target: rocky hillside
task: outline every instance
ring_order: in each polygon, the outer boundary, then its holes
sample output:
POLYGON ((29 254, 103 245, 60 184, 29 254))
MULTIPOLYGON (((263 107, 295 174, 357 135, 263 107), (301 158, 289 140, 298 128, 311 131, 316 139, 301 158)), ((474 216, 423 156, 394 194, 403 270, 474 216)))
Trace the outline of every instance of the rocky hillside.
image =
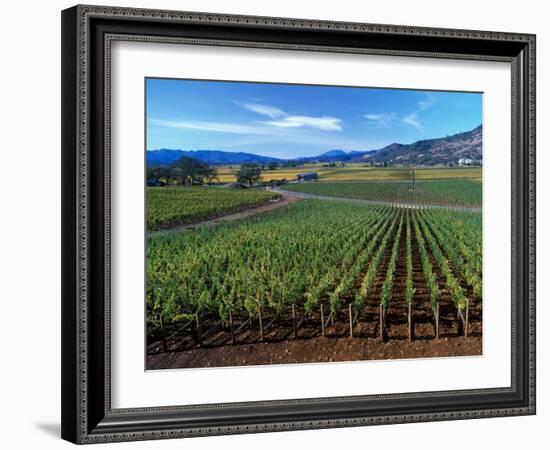
POLYGON ((388 164, 421 165, 447 165, 450 163, 458 164, 460 160, 470 160, 474 163, 481 164, 482 158, 482 127, 481 125, 473 130, 441 138, 424 140, 418 141, 414 143, 405 145, 395 143, 381 149, 367 159, 377 162, 387 162, 388 164))

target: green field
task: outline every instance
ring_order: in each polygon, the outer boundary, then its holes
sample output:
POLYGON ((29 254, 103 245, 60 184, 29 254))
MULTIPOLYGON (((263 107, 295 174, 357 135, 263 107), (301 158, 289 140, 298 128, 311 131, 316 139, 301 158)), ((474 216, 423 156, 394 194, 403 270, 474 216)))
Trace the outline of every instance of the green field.
POLYGON ((258 189, 229 189, 217 187, 147 187, 147 228, 153 228, 161 226, 191 223, 229 213, 254 207, 270 201, 278 197, 278 194, 258 189))
POLYGON ((449 180, 425 181, 416 181, 414 191, 411 182, 347 182, 333 183, 309 182, 297 184, 288 184, 283 186, 283 190, 335 197, 343 197, 356 199, 429 205, 478 206, 482 205, 482 184, 476 181, 461 179, 451 179, 449 180))
POLYGON ((292 203, 263 215, 188 232, 149 235, 147 243, 147 289, 148 323, 153 327, 195 317, 214 316, 227 320, 229 313, 243 317, 255 316, 260 307, 274 314, 281 314, 290 305, 296 305, 308 314, 316 312, 323 303, 333 315, 350 303, 358 311, 372 303, 388 309, 399 293, 407 292, 407 303, 418 301, 414 290, 421 287, 429 293, 433 309, 445 295, 462 312, 467 301, 480 301, 481 294, 481 214, 443 210, 419 210, 318 200, 304 200, 292 203), (421 273, 412 273, 412 257, 422 261, 421 273), (396 282, 395 273, 406 273, 406 280, 396 282), (377 280, 383 280, 381 288, 377 286, 377 280))

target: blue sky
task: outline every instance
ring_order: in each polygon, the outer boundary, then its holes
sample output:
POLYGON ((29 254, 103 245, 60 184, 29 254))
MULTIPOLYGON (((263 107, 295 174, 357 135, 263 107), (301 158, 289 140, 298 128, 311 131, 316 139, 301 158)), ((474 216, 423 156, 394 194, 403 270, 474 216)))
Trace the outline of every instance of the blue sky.
POLYGON ((282 158, 291 158, 316 155, 332 149, 353 150, 367 150, 378 149, 394 142, 407 144, 422 139, 441 137, 472 129, 482 123, 482 94, 453 92, 279 84, 160 79, 147 78, 146 82, 147 132, 147 150, 164 148, 188 150, 212 150, 241 151, 282 158))

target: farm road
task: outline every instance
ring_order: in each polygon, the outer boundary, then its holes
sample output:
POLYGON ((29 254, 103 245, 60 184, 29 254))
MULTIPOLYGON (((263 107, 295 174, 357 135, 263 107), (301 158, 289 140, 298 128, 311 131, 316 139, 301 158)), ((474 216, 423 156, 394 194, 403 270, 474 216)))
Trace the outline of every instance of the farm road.
POLYGON ((231 213, 213 218, 190 224, 175 225, 150 232, 152 234, 190 230, 200 227, 216 226, 222 223, 234 221, 253 216, 282 207, 292 202, 301 199, 293 193, 280 192, 281 196, 280 198, 250 209, 247 209, 231 213))
POLYGON ((356 199, 341 197, 326 196, 283 190, 285 189, 276 188, 272 191, 281 194, 281 198, 251 209, 244 210, 213 218, 190 224, 176 225, 149 232, 153 234, 191 230, 200 227, 216 226, 222 223, 230 222, 253 216, 282 207, 293 201, 297 201, 301 199, 311 199, 352 202, 356 203, 376 205, 383 205, 407 208, 418 208, 445 209, 470 212, 481 212, 481 208, 475 207, 465 207, 449 205, 427 205, 407 203, 356 199))
POLYGON ((395 206, 397 207, 419 209, 445 209, 450 210, 481 213, 482 209, 479 207, 466 207, 450 205, 431 205, 396 202, 369 200, 319 195, 292 191, 287 191, 276 187, 273 191, 290 196, 292 196, 303 199, 312 199, 336 201, 342 201, 366 204, 377 205, 395 206))

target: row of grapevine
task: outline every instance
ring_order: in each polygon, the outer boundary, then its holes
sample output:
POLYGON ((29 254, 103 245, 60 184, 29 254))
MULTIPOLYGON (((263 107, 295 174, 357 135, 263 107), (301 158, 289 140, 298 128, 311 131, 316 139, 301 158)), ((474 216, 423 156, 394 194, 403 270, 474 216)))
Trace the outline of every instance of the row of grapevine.
POLYGON ((413 276, 412 253, 411 235, 410 218, 410 210, 407 210, 406 219, 406 289, 405 287, 406 294, 406 301, 408 305, 412 304, 415 291, 413 284, 413 276))
POLYGON ((424 278, 428 289, 430 293, 430 297, 432 309, 435 311, 439 301, 440 293, 439 288, 435 274, 427 252, 425 242, 420 230, 417 219, 417 215, 413 212, 413 226, 422 264, 424 278))
MULTIPOLYGON (((358 315, 368 302, 377 302, 383 311, 389 309, 396 288, 394 275, 400 270, 398 256, 402 247, 406 266, 405 299, 408 305, 415 303, 416 286, 413 281, 413 256, 418 250, 424 281, 429 293, 432 308, 437 315, 440 293, 433 260, 459 311, 465 308, 466 294, 461 285, 474 283, 477 269, 467 258, 450 230, 456 225, 463 235, 474 235, 475 220, 466 213, 429 212, 383 206, 358 205, 353 203, 306 200, 293 203, 263 215, 180 233, 153 234, 147 238, 147 279, 146 286, 148 322, 153 328, 184 320, 204 320, 231 321, 268 315, 270 319, 285 314, 290 310, 316 318, 328 301, 333 319, 347 301, 358 315), (382 276, 380 295, 375 294, 375 283, 382 276), (387 267, 381 271, 385 256, 389 253, 387 267)), ((476 240, 465 247, 475 254, 478 245, 476 240)), ((350 327, 353 322, 350 308, 350 327)))
POLYGON ((384 211, 376 207, 371 221, 363 223, 362 227, 358 228, 358 235, 351 238, 344 251, 344 258, 341 264, 334 269, 328 272, 321 278, 317 284, 312 283, 312 287, 306 294, 305 311, 310 314, 318 304, 320 300, 327 296, 330 289, 336 285, 338 286, 329 297, 332 311, 333 304, 335 308, 341 297, 349 287, 349 274, 356 271, 358 266, 370 253, 370 249, 374 240, 376 240, 380 230, 384 228, 390 214, 389 210, 384 211), (365 234, 363 227, 368 230, 365 234))
POLYGON ((368 240, 364 230, 372 226, 389 207, 357 211, 355 207, 341 205, 337 208, 330 205, 320 209, 314 201, 303 205, 289 205, 288 210, 274 213, 261 219, 252 219, 239 224, 229 224, 211 229, 202 229, 195 232, 151 237, 148 246, 148 273, 147 286, 148 302, 156 313, 162 310, 167 321, 178 315, 214 313, 226 320, 230 311, 256 314, 259 305, 280 312, 289 304, 302 301, 305 292, 310 292, 324 279, 335 277, 330 286, 340 279, 333 273, 336 266, 344 273, 368 240))
POLYGON ((342 298, 348 296, 361 272, 368 263, 376 245, 379 241, 384 231, 387 227, 393 215, 389 212, 381 221, 379 227, 371 229, 369 234, 370 238, 368 245, 365 250, 359 255, 354 264, 347 272, 342 279, 340 283, 332 293, 329 298, 330 304, 330 310, 333 315, 340 308, 342 298), (376 233, 372 235, 374 230, 376 233))
POLYGON ((152 228, 184 223, 192 223, 200 220, 254 207, 278 198, 280 195, 276 193, 258 189, 250 189, 242 190, 213 187, 168 187, 156 188, 148 187, 146 197, 147 205, 146 212, 147 228, 152 228))
POLYGON ((355 308, 361 308, 371 296, 374 286, 379 268, 384 256, 385 251, 395 228, 398 216, 395 214, 391 225, 387 230, 383 237, 381 242, 374 256, 370 262, 367 269, 355 298, 355 308))
POLYGON ((446 231, 453 239, 461 254, 464 259, 481 280, 482 266, 482 229, 481 216, 478 214, 462 214, 457 217, 456 214, 450 211, 440 211, 436 214, 430 210, 426 212, 430 223, 434 223, 439 228, 446 231))
POLYGON ((467 285, 471 287, 473 294, 475 300, 480 300, 482 293, 482 282, 476 266, 477 258, 468 257, 464 257, 464 252, 460 250, 462 242, 456 238, 456 234, 447 229, 442 226, 443 221, 426 220, 426 226, 432 233, 443 250, 450 260, 455 271, 460 273, 467 285))
POLYGON ((384 310, 389 307, 392 296, 392 291, 394 276, 397 260, 399 249, 404 214, 401 211, 399 224, 393 245, 389 263, 384 281, 382 287, 380 303, 384 310))
POLYGON ((450 267, 447 259, 441 250, 441 249, 431 233, 421 215, 419 213, 419 223, 426 239, 437 262, 442 275, 444 278, 446 286, 451 296, 453 302, 459 311, 465 308, 467 300, 459 281, 454 275, 450 267))
POLYGON ((454 179, 448 180, 416 181, 413 186, 412 180, 406 181, 373 181, 359 182, 355 181, 343 182, 329 182, 294 184, 285 185, 284 190, 307 193, 309 194, 349 198, 361 200, 366 200, 423 205, 442 205, 476 207, 481 206, 482 196, 481 183, 471 180, 454 179))

